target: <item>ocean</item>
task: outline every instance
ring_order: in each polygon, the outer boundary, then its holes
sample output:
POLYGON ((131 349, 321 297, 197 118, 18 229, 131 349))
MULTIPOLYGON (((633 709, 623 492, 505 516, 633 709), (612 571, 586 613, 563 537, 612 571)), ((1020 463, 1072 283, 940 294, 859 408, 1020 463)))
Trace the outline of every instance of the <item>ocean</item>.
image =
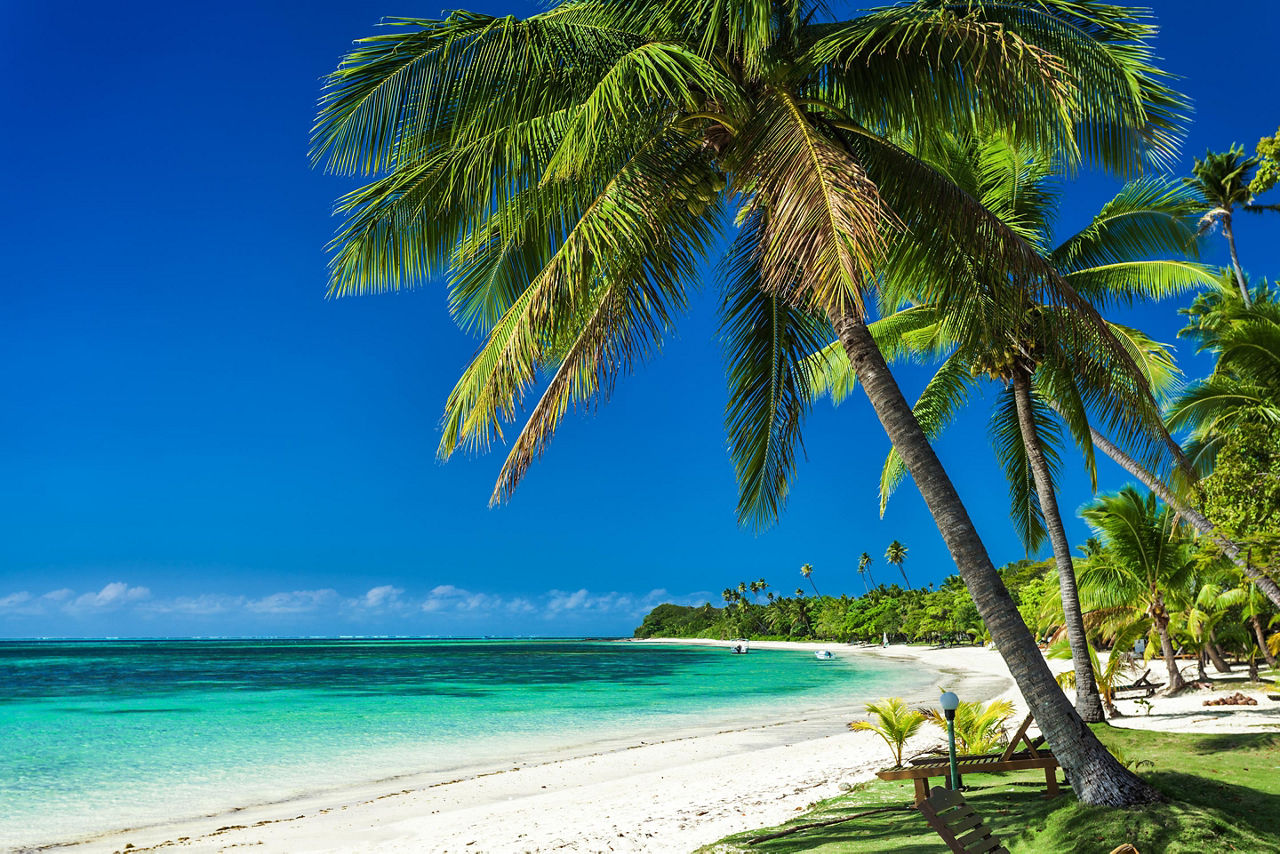
POLYGON ((129 828, 340 790, 406 775, 460 775, 651 737, 781 720, 805 710, 848 705, 851 717, 867 699, 924 688, 932 677, 883 660, 840 653, 834 662, 818 662, 808 651, 755 651, 742 657, 717 648, 570 640, 284 639, 266 640, 0 641, 0 849, 67 841, 108 830, 129 828))

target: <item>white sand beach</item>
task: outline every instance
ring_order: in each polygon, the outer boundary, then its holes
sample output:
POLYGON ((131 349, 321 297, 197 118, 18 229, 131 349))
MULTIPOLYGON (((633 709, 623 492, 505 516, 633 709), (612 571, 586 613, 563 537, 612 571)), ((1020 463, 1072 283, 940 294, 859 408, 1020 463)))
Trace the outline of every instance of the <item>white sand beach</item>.
MULTIPOLYGON (((853 707, 787 718, 794 710, 778 709, 776 719, 757 725, 648 743, 636 742, 611 749, 447 781, 403 778, 324 798, 254 808, 171 826, 123 832, 56 849, 81 852, 174 851, 220 852, 246 848, 271 852, 605 852, 686 852, 734 832, 779 823, 815 802, 839 794, 842 787, 868 779, 887 762, 885 745, 874 734, 850 732, 845 725, 863 711, 853 707)), ((934 703, 939 689, 951 688, 967 699, 1011 698, 1022 712, 1025 707, 998 653, 981 648, 866 647, 832 646, 838 655, 886 657, 940 674, 927 695, 907 698, 916 703, 934 703)), ((1116 725, 1203 731, 1256 731, 1259 725, 1280 725, 1280 703, 1252 691, 1260 703, 1242 716, 1233 708, 1203 708, 1204 692, 1176 698, 1154 698, 1151 714, 1129 715, 1139 707, 1127 702, 1116 725)), ((907 747, 916 752, 943 741, 939 730, 928 726, 907 747)), ((813 644, 755 642, 753 648, 818 648, 813 644)))

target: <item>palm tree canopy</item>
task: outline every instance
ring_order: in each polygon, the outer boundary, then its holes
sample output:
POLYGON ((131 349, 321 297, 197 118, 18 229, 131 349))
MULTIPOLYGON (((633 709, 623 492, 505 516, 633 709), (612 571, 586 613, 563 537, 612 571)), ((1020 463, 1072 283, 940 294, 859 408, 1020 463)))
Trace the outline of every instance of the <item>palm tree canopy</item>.
POLYGON ((1186 534, 1178 529, 1175 514, 1150 494, 1143 496, 1134 486, 1127 486, 1117 493, 1101 496, 1081 510, 1081 515, 1100 539, 1084 562, 1080 574, 1080 584, 1087 598, 1095 607, 1104 609, 1147 608, 1158 593, 1170 607, 1191 601, 1195 576, 1192 546, 1186 534))
POLYGON ((1242 146, 1237 145, 1225 152, 1206 151, 1205 157, 1195 159, 1193 166, 1193 177, 1183 179, 1185 183, 1199 194, 1206 205, 1230 212, 1236 207, 1248 204, 1252 199, 1253 195, 1249 188, 1253 173, 1260 161, 1255 157, 1246 157, 1242 146))
POLYGON ((900 541, 895 540, 886 548, 885 557, 886 561, 893 564, 899 565, 906 560, 908 549, 900 541))
POLYGON ((742 521, 765 523, 784 505, 809 397, 798 361, 831 334, 823 319, 832 311, 865 311, 880 268, 917 269, 922 296, 946 305, 962 298, 954 273, 984 258, 1052 305, 1076 299, 1022 235, 1004 224, 898 139, 922 149, 934 130, 959 123, 1005 128, 1015 142, 1128 174, 1172 154, 1184 105, 1151 62, 1152 26, 1143 14, 1117 6, 1052 0, 1023 5, 984 0, 955 4, 918 0, 845 21, 831 20, 814 2, 571 0, 525 20, 456 12, 443 19, 395 19, 357 45, 328 79, 313 134, 312 158, 334 172, 372 177, 338 202, 344 221, 334 241, 330 293, 341 295, 393 290, 443 275, 458 325, 486 339, 447 401, 440 454, 489 448, 537 386, 543 389, 510 447, 492 499, 507 498, 570 408, 605 401, 616 378, 658 350, 698 283, 697 267, 731 220, 741 224, 729 253, 725 329, 731 388, 726 423, 740 486, 742 521))
MULTIPOLYGON (((1065 425, 1096 482, 1091 426, 1100 424, 1132 448, 1152 470, 1168 469, 1171 442, 1161 423, 1158 399, 1171 392, 1179 376, 1168 348, 1133 328, 1107 322, 1106 331, 1138 369, 1136 375, 1119 370, 1093 333, 1093 320, 1063 306, 1027 305, 1019 294, 1007 294, 975 280, 976 310, 961 314, 942 306, 915 303, 871 325, 888 358, 938 360, 939 366, 913 409, 930 439, 940 435, 987 378, 1003 383, 991 420, 993 445, 1010 485, 1011 516, 1028 551, 1038 549, 1045 539, 1044 522, 1020 427, 1010 375, 1021 366, 1031 372, 1034 421, 1053 480, 1061 464, 1061 426, 1065 425), (995 302, 1027 307, 1011 326, 988 308, 995 302)), ((1181 257, 1195 249, 1193 216, 1198 204, 1190 190, 1163 180, 1144 178, 1127 183, 1083 229, 1053 246, 1052 221, 1062 183, 1049 159, 995 138, 952 137, 935 147, 940 169, 1026 239, 1079 295, 1099 309, 1177 294, 1215 281, 1209 268, 1181 257)), ((810 358, 810 388, 815 395, 828 394, 838 403, 857 382, 836 344, 810 358)), ((891 450, 881 475, 881 512, 906 473, 899 455, 891 450)), ((910 282, 889 282, 884 292, 899 300, 914 301, 910 282)))
POLYGON ((1244 425, 1259 425, 1271 430, 1280 425, 1280 305, 1275 288, 1264 280, 1252 288, 1252 301, 1246 304, 1227 273, 1183 312, 1190 320, 1179 335, 1196 341, 1198 351, 1216 353, 1218 360, 1211 376, 1188 385, 1169 405, 1169 429, 1186 432, 1188 453, 1199 473, 1207 474, 1223 441, 1244 425))

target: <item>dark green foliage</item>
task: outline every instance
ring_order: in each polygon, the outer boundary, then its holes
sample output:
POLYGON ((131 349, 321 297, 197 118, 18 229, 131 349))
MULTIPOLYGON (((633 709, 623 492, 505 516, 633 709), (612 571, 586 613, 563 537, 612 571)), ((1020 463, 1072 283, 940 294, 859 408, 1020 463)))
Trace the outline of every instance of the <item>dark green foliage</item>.
POLYGON ((712 607, 709 603, 699 607, 685 606, 665 603, 658 606, 645 616, 641 625, 635 629, 634 637, 639 638, 666 637, 705 637, 714 626, 721 620, 723 610, 712 607))
POLYGON ((1238 427, 1227 437, 1216 458, 1213 473, 1202 482, 1205 513, 1222 533, 1248 550, 1250 561, 1274 577, 1280 568, 1280 438, 1273 429, 1256 424, 1246 424, 1238 427))
MULTIPOLYGON (((844 642, 879 642, 886 634, 893 642, 970 643, 988 637, 973 600, 958 574, 949 577, 936 589, 903 589, 895 584, 878 586, 861 596, 813 596, 779 597, 770 592, 763 602, 757 594, 765 588, 744 584, 724 590, 725 608, 714 608, 709 603, 699 608, 669 604, 658 605, 635 631, 636 638, 667 637, 811 639, 844 642)), ((1024 559, 1001 568, 1000 574, 1018 606, 1026 599, 1033 610, 1039 610, 1044 591, 1057 585, 1051 561, 1034 562, 1024 559)))

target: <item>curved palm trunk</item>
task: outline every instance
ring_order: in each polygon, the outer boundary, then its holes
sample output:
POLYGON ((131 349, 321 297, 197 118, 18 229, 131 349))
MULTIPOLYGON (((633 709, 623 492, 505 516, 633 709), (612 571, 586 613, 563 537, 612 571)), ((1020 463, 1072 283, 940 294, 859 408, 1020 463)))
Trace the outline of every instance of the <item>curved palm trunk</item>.
POLYGON ((1206 652, 1215 669, 1224 674, 1232 672, 1231 666, 1225 659, 1220 648, 1217 644, 1213 630, 1211 628, 1208 638, 1208 642, 1206 645, 1206 652))
POLYGON ((1246 307, 1252 304, 1243 273, 1238 257, 1232 224, 1232 215, 1228 212, 1222 218, 1223 231, 1228 243, 1229 251, 1236 280, 1243 300, 1246 307))
POLYGON ((1168 629, 1169 617, 1161 595, 1156 592, 1149 611, 1158 634, 1160 638, 1162 655, 1166 664, 1168 679, 1167 695, 1174 695, 1185 688, 1185 683, 1177 664, 1176 655, 1168 629))
POLYGON ((1181 500, 1162 479, 1158 478, 1094 428, 1089 427, 1094 445, 1154 493, 1172 509, 1178 517, 1191 526, 1200 534, 1212 540, 1276 607, 1280 609, 1280 584, 1250 564, 1238 544, 1218 533, 1215 527, 1204 515, 1181 500))
POLYGON ((853 368, 886 433, 908 468, 992 637, 1041 728, 1070 777, 1078 798, 1086 804, 1121 806, 1160 800, 1157 793, 1116 761, 1077 714, 1056 681, 999 576, 958 495, 901 392, 865 323, 853 314, 832 314, 831 320, 853 368))
POLYGON ((1104 722, 1105 717, 1089 652, 1074 566, 1047 464, 1033 417, 1029 374, 1020 369, 1015 371, 1013 385, 1020 430, 1035 484, 1040 507, 1058 571, 1065 624, 1076 675, 1076 711, 1086 723, 1104 722))
POLYGON ((1275 668, 1277 664, 1277 659, 1271 652, 1267 643, 1261 620, 1257 614, 1251 616, 1249 621, 1262 655, 1270 668, 1275 668))

